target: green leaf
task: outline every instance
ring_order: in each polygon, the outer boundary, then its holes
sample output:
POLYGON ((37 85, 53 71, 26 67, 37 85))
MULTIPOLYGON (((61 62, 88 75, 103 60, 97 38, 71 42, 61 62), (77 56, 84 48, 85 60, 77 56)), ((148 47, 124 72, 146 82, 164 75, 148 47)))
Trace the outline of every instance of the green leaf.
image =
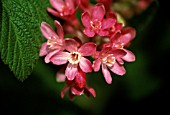
POLYGON ((0 47, 1 57, 4 63, 9 65, 9 67, 14 74, 17 78, 18 79, 22 81, 26 79, 31 73, 34 67, 38 60, 39 56, 39 52, 42 40, 42 36, 40 29, 40 24, 42 21, 46 21, 48 23, 52 22, 51 18, 48 15, 46 9, 49 5, 48 0, 28 0, 30 1, 24 0, 2 0, 1 2, 2 8, 0 12, 1 15, 0 20, 0 47))

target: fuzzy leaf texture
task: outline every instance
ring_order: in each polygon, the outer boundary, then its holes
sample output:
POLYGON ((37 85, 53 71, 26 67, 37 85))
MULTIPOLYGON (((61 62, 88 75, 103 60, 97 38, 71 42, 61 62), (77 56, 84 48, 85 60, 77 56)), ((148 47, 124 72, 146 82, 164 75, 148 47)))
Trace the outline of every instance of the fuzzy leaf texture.
POLYGON ((18 79, 22 81, 26 79, 31 73, 38 60, 39 56, 39 51, 42 41, 42 36, 40 30, 40 24, 43 20, 49 23, 52 23, 52 21, 48 15, 46 9, 49 4, 48 0, 1 0, 0 3, 0 48, 1 58, 5 64, 7 64, 11 70, 17 78, 18 79))

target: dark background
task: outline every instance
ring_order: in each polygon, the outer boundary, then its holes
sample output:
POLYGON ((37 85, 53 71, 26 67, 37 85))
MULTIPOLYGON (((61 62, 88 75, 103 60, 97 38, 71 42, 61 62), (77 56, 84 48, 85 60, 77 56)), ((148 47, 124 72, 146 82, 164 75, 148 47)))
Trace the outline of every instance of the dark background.
POLYGON ((137 29, 137 35, 130 47, 130 49, 136 56, 136 61, 132 63, 126 63, 125 66, 127 73, 125 76, 121 77, 114 75, 113 82, 111 85, 106 84, 103 77, 97 77, 102 75, 94 74, 90 74, 86 77, 92 77, 88 79, 89 84, 96 89, 97 97, 95 98, 83 96, 78 97, 74 100, 70 101, 67 96, 63 99, 60 98, 60 92, 65 83, 57 83, 55 80, 55 72, 59 69, 52 65, 48 65, 43 63, 43 58, 40 59, 32 74, 23 82, 18 81, 13 75, 7 65, 0 61, 0 115, 14 114, 23 115, 77 115, 81 114, 84 115, 91 114, 95 115, 111 114, 132 113, 137 114, 144 113, 150 113, 154 114, 159 112, 168 114, 169 113, 169 105, 170 101, 169 96, 169 71, 170 71, 169 67, 170 63, 169 59, 170 47, 170 20, 168 12, 168 7, 164 1, 159 0, 159 4, 153 4, 142 14, 135 17, 130 21, 132 26, 137 29))

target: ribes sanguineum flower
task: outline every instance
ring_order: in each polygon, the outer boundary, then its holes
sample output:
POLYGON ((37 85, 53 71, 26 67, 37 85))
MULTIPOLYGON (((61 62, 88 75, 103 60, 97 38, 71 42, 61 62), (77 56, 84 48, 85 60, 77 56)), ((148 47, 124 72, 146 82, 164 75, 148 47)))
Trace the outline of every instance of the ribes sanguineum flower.
POLYGON ((97 57, 96 56, 96 60, 93 63, 93 67, 95 72, 99 71, 100 70, 100 66, 102 66, 102 72, 107 83, 110 84, 112 83, 112 78, 110 73, 108 69, 108 68, 114 73, 118 75, 123 75, 127 72, 126 71, 123 66, 118 63, 120 62, 117 62, 117 58, 118 59, 126 55, 126 52, 124 50, 120 49, 111 50, 113 49, 109 47, 104 47, 106 48, 103 48, 101 52, 97 52, 99 53, 97 57))
POLYGON ((43 22, 42 21, 41 26, 40 28, 43 35, 47 40, 47 42, 43 43, 40 50, 40 54, 38 55, 42 56, 45 56, 46 54, 45 61, 47 63, 51 62, 50 61, 50 59, 52 56, 60 51, 64 50, 65 47, 64 42, 64 34, 63 29, 59 22, 55 20, 54 22, 57 29, 57 34, 50 25, 45 22, 43 22))
POLYGON ((111 42, 110 42, 104 46, 107 47, 112 47, 112 49, 121 49, 125 51, 126 53, 127 54, 120 59, 119 60, 119 62, 123 64, 123 61, 121 59, 122 59, 128 62, 132 62, 135 61, 135 55, 130 51, 126 49, 130 44, 131 42, 134 38, 136 34, 136 32, 134 28, 130 27, 125 27, 127 28, 122 29, 120 33, 118 33, 115 35, 111 36, 111 42))
POLYGON ((65 75, 67 76, 68 80, 73 80, 76 75, 77 75, 78 69, 77 70, 78 66, 83 70, 82 71, 86 73, 92 71, 92 65, 90 61, 86 58, 83 56, 89 56, 93 55, 93 54, 96 50, 96 45, 94 43, 90 42, 84 44, 79 47, 79 43, 77 42, 73 39, 69 39, 65 40, 65 47, 68 52, 65 51, 61 52, 58 53, 51 58, 51 62, 56 65, 60 65, 65 64, 68 62, 68 64, 65 71, 65 75))
POLYGON ((66 1, 62 0, 50 0, 50 3, 54 9, 49 8, 47 9, 49 13, 50 13, 55 16, 60 17, 65 17, 73 15, 75 12, 76 11, 75 2, 74 0, 64 0, 66 1))
POLYGON ((86 80, 86 75, 79 67, 77 73, 77 74, 73 80, 68 80, 66 77, 66 85, 61 92, 61 97, 63 98, 66 92, 68 91, 69 95, 69 96, 72 100, 75 96, 78 96, 84 94, 88 96, 88 98, 91 94, 93 97, 96 97, 96 93, 94 89, 88 86, 87 87, 86 80))
POLYGON ((101 36, 107 36, 109 34, 108 29, 109 28, 113 26, 115 24, 116 20, 112 18, 108 18, 104 19, 105 11, 104 5, 99 3, 93 7, 91 11, 91 13, 90 15, 88 11, 87 13, 87 11, 82 14, 81 19, 83 24, 85 28, 84 30, 84 34, 88 36, 89 37, 94 37, 96 33, 97 34, 101 36))

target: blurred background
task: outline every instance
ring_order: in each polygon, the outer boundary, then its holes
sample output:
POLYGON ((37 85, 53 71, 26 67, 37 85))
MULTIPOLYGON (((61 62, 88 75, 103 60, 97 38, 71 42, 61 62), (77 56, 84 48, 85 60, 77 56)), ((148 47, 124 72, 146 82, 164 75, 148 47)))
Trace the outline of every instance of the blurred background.
POLYGON ((167 16, 167 11, 163 1, 160 0, 156 2, 152 2, 146 10, 139 14, 135 14, 131 17, 127 19, 130 26, 134 27, 137 31, 137 36, 132 42, 129 48, 136 56, 136 61, 131 63, 125 63, 125 67, 127 71, 126 75, 121 77, 113 74, 113 83, 109 85, 105 82, 104 78, 101 72, 95 73, 89 73, 87 76, 88 84, 95 89, 97 94, 96 98, 89 98, 84 95, 77 97, 72 101, 68 99, 68 93, 62 100, 60 96, 60 92, 65 85, 65 83, 60 83, 56 82, 55 76, 56 72, 59 68, 50 64, 45 64, 43 60, 44 56, 40 58, 38 63, 31 75, 23 82, 18 81, 13 75, 9 68, 0 59, 0 115, 14 114, 21 115, 90 115, 98 115, 109 114, 133 113, 137 114, 142 113, 149 113, 147 112, 155 113, 160 112, 165 113, 169 113, 169 105, 168 107, 170 101, 169 96, 169 74, 168 76, 170 70, 168 66, 170 65, 169 61, 170 43, 170 20, 167 16))

